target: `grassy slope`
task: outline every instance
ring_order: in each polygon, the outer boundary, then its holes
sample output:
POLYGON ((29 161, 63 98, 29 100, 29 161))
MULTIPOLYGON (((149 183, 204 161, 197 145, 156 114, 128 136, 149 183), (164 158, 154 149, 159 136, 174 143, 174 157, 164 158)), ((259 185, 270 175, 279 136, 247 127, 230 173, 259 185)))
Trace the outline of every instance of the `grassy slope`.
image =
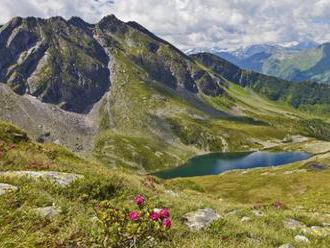
MULTIPOLYGON (((126 171, 109 169, 101 165, 81 158, 58 146, 33 144, 20 130, 0 122, 1 151, 0 166, 1 170, 51 170, 73 172, 85 175, 84 179, 77 181, 67 188, 59 188, 46 181, 35 181, 27 179, 16 179, 0 178, 0 182, 18 185, 20 190, 0 197, 0 215, 2 224, 0 228, 0 247, 64 247, 71 246, 88 247, 99 246, 97 239, 101 229, 93 220, 95 204, 101 200, 108 199, 118 206, 128 206, 135 193, 143 193, 156 205, 166 206, 170 208, 174 222, 171 238, 158 247, 276 247, 285 242, 290 242, 301 247, 292 240, 297 231, 289 231, 283 228, 282 220, 288 217, 292 217, 302 221, 310 226, 329 221, 329 189, 330 169, 319 171, 310 170, 304 173, 282 174, 287 170, 306 168, 303 162, 283 167, 252 170, 243 175, 239 172, 231 172, 218 176, 164 181, 154 180, 147 176, 138 176, 126 171), (212 207, 225 217, 203 232, 190 232, 180 221, 182 214, 203 207, 212 207), (60 215, 52 219, 43 218, 36 215, 30 209, 54 205, 63 211, 60 215), (276 210, 269 205, 275 200, 280 200, 289 207, 284 210, 276 210), (265 213, 265 217, 255 217, 251 211, 256 204, 265 213), (244 216, 250 216, 252 221, 242 224, 239 219, 244 216), (165 191, 172 190, 179 194, 175 198, 165 191), (267 175, 260 175, 265 172, 274 173, 267 175)), ((325 247, 330 241, 324 238, 309 236, 312 242, 309 247, 325 247)), ((329 163, 330 157, 326 154, 312 159, 325 165, 329 163)))

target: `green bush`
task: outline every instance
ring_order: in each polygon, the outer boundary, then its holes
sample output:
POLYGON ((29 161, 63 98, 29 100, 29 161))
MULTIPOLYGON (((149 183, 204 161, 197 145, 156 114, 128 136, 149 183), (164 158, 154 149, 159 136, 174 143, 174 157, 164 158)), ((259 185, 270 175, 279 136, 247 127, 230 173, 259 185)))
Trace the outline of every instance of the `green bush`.
POLYGON ((119 177, 103 177, 91 176, 74 182, 65 190, 64 194, 68 197, 78 197, 82 200, 104 200, 109 199, 119 192, 123 189, 124 180, 119 177))

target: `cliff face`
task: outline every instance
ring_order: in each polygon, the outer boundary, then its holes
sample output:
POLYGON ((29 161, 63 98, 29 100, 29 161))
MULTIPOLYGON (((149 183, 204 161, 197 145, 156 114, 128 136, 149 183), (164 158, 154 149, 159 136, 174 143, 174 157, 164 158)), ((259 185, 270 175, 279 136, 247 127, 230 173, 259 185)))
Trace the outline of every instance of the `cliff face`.
POLYGON ((171 88, 182 88, 193 93, 202 92, 209 95, 218 95, 222 92, 218 79, 214 79, 205 71, 200 68, 190 59, 171 45, 155 36, 138 24, 133 22, 125 23, 119 20, 114 15, 103 18, 98 24, 89 24, 77 17, 66 20, 60 17, 54 17, 49 19, 29 18, 15 18, 0 28, 0 81, 9 85, 18 94, 26 93, 38 97, 41 101, 60 105, 63 109, 75 112, 83 112, 88 111, 89 107, 100 99, 111 86, 110 77, 110 63, 112 55, 120 53, 137 66, 143 69, 150 79, 160 82, 171 88))

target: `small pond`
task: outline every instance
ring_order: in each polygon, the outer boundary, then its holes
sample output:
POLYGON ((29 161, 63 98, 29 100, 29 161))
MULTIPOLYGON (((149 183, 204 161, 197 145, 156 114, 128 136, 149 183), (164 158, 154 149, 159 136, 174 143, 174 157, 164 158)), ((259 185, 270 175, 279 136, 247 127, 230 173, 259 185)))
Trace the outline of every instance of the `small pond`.
POLYGON ((311 157, 310 154, 303 152, 250 152, 248 153, 213 153, 192 158, 185 164, 179 167, 154 173, 155 176, 166 179, 181 177, 187 177, 211 175, 219 174, 225 171, 236 169, 244 169, 260 167, 278 166, 307 159, 311 157))

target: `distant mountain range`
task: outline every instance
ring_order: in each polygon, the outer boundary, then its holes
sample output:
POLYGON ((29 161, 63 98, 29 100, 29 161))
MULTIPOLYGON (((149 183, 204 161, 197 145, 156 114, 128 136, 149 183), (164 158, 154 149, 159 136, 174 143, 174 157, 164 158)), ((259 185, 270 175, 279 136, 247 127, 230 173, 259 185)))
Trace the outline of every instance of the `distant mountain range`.
POLYGON ((231 62, 232 63, 244 69, 250 70, 292 81, 297 81, 299 82, 309 80, 321 83, 330 83, 330 43, 319 44, 312 41, 308 41, 300 43, 285 45, 278 45, 268 44, 254 45, 234 50, 226 50, 217 48, 205 49, 194 49, 186 51, 189 54, 197 53, 205 51, 212 53, 231 62))

